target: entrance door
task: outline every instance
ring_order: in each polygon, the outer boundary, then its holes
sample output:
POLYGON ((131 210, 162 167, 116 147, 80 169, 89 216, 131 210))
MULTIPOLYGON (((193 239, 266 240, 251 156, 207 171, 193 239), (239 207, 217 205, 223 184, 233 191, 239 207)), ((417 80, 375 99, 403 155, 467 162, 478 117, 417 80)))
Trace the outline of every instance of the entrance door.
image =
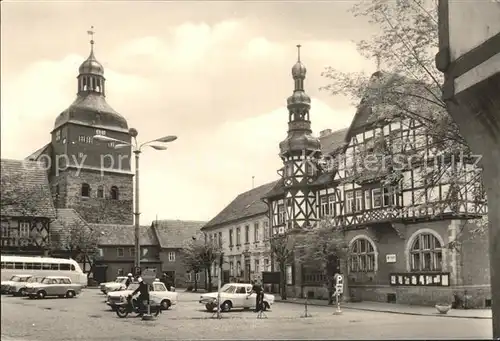
POLYGON ((103 283, 107 282, 107 266, 105 265, 95 265, 94 269, 93 270, 93 274, 94 280, 98 283, 103 283))
POLYGON ((250 260, 245 260, 245 281, 246 283, 250 283, 250 275, 251 269, 250 260))

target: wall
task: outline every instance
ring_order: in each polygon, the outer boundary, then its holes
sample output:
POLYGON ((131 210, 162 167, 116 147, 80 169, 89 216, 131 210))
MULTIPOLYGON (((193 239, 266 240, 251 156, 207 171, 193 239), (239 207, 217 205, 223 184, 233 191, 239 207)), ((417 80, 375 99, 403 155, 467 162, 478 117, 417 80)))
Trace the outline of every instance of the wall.
POLYGON ((159 256, 162 266, 161 272, 171 271, 175 271, 175 288, 187 288, 186 279, 186 267, 184 263, 179 249, 162 249, 159 256), (175 260, 170 262, 169 258, 169 252, 175 252, 175 260))
POLYGON ((55 186, 59 184, 59 197, 57 201, 59 207, 74 208, 88 222, 93 223, 114 224, 133 225, 133 175, 113 173, 105 173, 103 177, 99 171, 91 171, 83 169, 78 171, 74 169, 68 169, 57 176, 55 175, 50 178, 52 190, 55 191, 55 186), (87 183, 91 186, 90 197, 81 197, 81 191, 82 183, 87 183), (112 186, 117 186, 119 193, 118 200, 113 200, 109 198, 110 194, 110 190, 112 186), (103 185, 105 198, 97 198, 97 189, 99 185, 103 185))

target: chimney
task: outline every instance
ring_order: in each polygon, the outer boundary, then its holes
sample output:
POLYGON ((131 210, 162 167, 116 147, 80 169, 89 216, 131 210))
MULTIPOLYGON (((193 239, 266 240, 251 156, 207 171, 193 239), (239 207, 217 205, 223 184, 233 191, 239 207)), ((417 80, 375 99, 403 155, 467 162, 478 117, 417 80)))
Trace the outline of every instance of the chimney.
POLYGON ((332 130, 330 129, 326 129, 321 131, 320 132, 320 137, 323 137, 332 133, 332 130))

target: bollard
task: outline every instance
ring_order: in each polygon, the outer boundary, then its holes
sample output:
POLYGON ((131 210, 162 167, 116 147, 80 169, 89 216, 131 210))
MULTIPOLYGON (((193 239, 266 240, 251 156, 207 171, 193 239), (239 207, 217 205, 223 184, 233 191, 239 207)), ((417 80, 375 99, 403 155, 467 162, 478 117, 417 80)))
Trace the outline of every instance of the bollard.
POLYGON ((340 305, 339 295, 340 294, 336 293, 336 299, 337 309, 334 313, 334 315, 341 315, 342 313, 340 305))
POLYGON ((143 314, 142 319, 143 320, 150 321, 148 320, 153 320, 153 316, 151 314, 150 306, 150 302, 148 299, 147 314, 143 314))
POLYGON ((308 299, 306 296, 306 299, 304 303, 304 314, 300 316, 302 317, 300 318, 306 318, 311 317, 313 316, 308 313, 308 299))

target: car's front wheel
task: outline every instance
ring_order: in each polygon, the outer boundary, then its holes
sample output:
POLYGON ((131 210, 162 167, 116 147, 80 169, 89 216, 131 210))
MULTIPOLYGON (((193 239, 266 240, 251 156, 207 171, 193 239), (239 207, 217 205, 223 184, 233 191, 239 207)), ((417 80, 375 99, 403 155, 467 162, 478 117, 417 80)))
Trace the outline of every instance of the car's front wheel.
POLYGON ((166 299, 162 301, 161 302, 161 309, 166 310, 167 310, 171 307, 171 303, 170 300, 166 299))
POLYGON ((221 311, 224 312, 229 312, 232 307, 232 303, 230 301, 226 301, 222 303, 221 307, 221 311))
POLYGON ((215 305, 211 303, 207 303, 205 306, 207 311, 212 312, 215 308, 216 306, 215 305))

